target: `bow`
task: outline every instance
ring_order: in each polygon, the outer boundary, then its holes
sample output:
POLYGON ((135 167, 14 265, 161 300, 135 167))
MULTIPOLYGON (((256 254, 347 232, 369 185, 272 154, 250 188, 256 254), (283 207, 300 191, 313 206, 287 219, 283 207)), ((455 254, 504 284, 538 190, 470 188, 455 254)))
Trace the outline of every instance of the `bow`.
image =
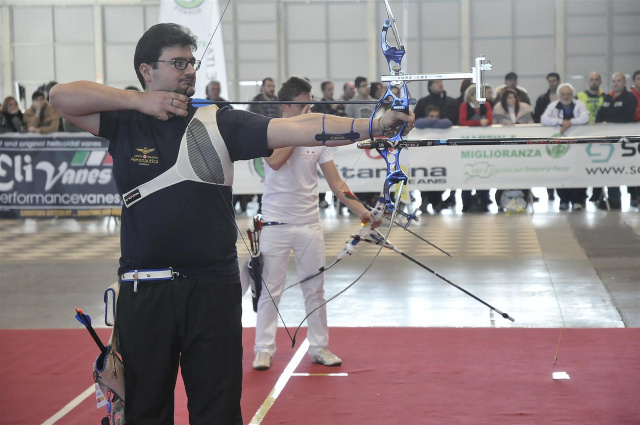
MULTIPOLYGON (((402 68, 402 60, 406 52, 397 30, 396 23, 387 0, 384 0, 388 18, 384 21, 380 38, 382 52, 387 62, 391 77, 397 77, 405 74, 402 68), (397 43, 398 47, 391 47, 387 41, 388 28, 391 28, 397 43)), ((386 162, 387 173, 379 200, 391 211, 395 211, 396 207, 390 197, 390 190, 393 185, 407 182, 408 178, 401 168, 399 161, 401 146, 392 152, 389 147, 375 148, 386 162)), ((389 109, 409 113, 409 92, 405 81, 391 78, 385 93, 375 106, 370 118, 369 125, 370 138, 373 142, 373 128, 374 116, 382 104, 387 100, 392 100, 389 109), (393 91, 397 88, 397 94, 393 91)), ((405 128, 406 123, 396 128, 381 128, 383 135, 390 135, 389 142, 393 145, 403 140, 402 133, 405 128)), ((408 218, 408 222, 416 218, 415 214, 408 218)), ((397 200, 400 196, 402 184, 397 194, 397 200)))

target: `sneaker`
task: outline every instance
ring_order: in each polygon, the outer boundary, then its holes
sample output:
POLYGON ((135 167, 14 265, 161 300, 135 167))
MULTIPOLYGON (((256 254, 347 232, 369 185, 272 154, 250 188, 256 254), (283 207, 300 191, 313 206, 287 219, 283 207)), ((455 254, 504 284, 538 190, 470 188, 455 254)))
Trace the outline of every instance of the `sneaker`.
POLYGON ((342 364, 342 360, 332 353, 327 349, 321 349, 312 359, 313 363, 321 364, 327 366, 339 366, 342 364))
POLYGON ((323 200, 319 202, 319 207, 324 209, 327 208, 328 208, 329 204, 326 200, 323 200))
POLYGON ((569 204, 567 203, 560 203, 559 210, 562 211, 567 211, 569 208, 569 204))
POLYGON ((268 352, 264 351, 257 353, 253 362, 253 368, 256 370, 265 370, 269 369, 271 365, 272 357, 268 352))
POLYGON ((584 210, 584 206, 582 204, 578 203, 573 203, 572 210, 575 211, 580 211, 584 210))

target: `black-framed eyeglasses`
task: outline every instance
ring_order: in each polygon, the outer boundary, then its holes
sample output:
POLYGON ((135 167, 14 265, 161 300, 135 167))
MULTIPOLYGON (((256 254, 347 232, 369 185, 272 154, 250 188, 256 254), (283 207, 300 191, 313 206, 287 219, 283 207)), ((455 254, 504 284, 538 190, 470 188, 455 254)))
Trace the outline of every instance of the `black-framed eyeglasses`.
POLYGON ((173 59, 169 60, 158 60, 154 62, 169 62, 173 63, 176 69, 181 70, 185 70, 190 63, 196 72, 200 68, 201 62, 200 60, 192 59, 193 60, 181 59, 173 59))

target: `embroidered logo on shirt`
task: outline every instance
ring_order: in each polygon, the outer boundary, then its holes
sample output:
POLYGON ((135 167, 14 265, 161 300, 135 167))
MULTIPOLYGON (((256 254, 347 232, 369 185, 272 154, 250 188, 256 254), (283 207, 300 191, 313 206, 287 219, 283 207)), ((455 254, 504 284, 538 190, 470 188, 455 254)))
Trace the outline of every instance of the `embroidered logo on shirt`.
POLYGON ((148 155, 156 149, 154 148, 148 148, 144 147, 135 149, 142 154, 137 154, 132 157, 131 161, 138 163, 138 165, 147 166, 155 164, 158 164, 158 156, 148 155))
POLYGON ((314 160, 316 157, 316 150, 312 148, 306 148, 301 154, 301 158, 309 160, 314 160))

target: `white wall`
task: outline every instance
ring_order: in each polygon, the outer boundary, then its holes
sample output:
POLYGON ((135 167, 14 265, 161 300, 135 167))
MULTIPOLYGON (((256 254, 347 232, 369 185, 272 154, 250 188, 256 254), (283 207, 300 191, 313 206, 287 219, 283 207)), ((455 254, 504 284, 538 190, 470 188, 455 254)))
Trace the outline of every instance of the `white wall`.
MULTIPOLYGON (((602 72, 605 90, 609 88, 611 75, 615 70, 631 74, 640 66, 640 0, 408 0, 408 22, 403 21, 403 1, 389 0, 401 32, 407 27, 407 71, 415 73, 468 72, 476 54, 484 53, 495 68, 488 75, 489 84, 500 85, 507 71, 515 71, 519 76, 519 84, 528 89, 532 100, 546 90, 545 74, 556 71, 581 90, 585 87, 585 76, 592 71, 602 72)), ((315 94, 320 95, 319 84, 325 80, 333 80, 339 93, 343 83, 363 74, 373 82, 388 71, 379 46, 379 34, 386 12, 382 1, 278 0, 232 0, 223 20, 231 100, 249 100, 259 88, 240 83, 273 77, 278 85, 289 75, 303 75, 313 80, 315 94)), ((28 98, 38 86, 52 80, 63 82, 81 79, 97 81, 117 87, 139 85, 131 62, 138 37, 158 20, 158 1, 84 0, 3 0, 0 7, 0 48, 3 64, 0 68, 0 98, 13 94, 15 80, 25 85, 28 98)), ((418 98, 427 94, 426 83, 409 83, 412 96, 418 98)), ((457 96, 459 82, 449 81, 444 84, 450 95, 457 96)), ((222 10, 227 0, 219 0, 222 10)))

